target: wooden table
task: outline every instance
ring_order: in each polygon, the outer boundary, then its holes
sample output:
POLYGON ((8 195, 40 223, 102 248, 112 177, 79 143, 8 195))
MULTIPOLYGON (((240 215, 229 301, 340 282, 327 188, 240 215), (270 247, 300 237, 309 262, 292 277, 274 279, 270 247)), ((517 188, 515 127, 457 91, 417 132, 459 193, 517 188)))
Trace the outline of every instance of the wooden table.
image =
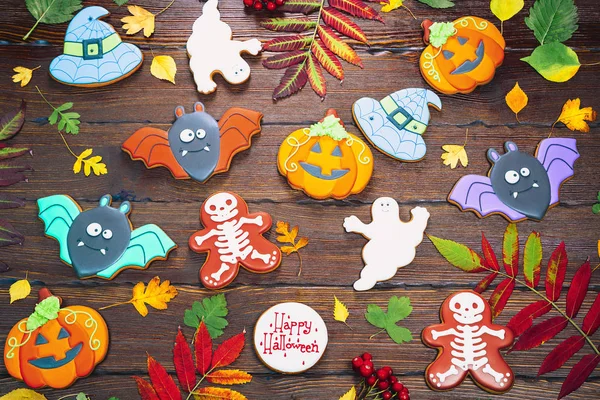
MULTIPOLYGON (((276 170, 276 153, 285 136, 322 118, 326 109, 335 107, 351 133, 359 133, 352 123, 351 104, 363 95, 378 99, 405 87, 426 87, 416 65, 423 47, 421 26, 403 9, 384 15, 386 24, 360 20, 373 46, 353 44, 364 61, 364 70, 344 63, 346 77, 342 85, 328 75, 328 96, 323 102, 307 87, 297 96, 274 103, 270 97, 283 72, 263 69, 260 57, 249 57, 253 75, 247 83, 233 87, 217 76, 218 90, 208 97, 196 93, 184 46, 202 6, 195 0, 179 0, 156 20, 156 33, 148 39, 139 34, 125 39, 141 47, 147 59, 140 71, 122 82, 100 89, 81 89, 58 84, 46 74, 50 61, 61 52, 66 25, 39 25, 27 43, 20 40, 34 22, 22 1, 8 0, 0 14, 0 108, 4 113, 26 99, 28 106, 25 127, 11 144, 33 147, 35 157, 18 159, 33 166, 28 181, 1 190, 27 200, 25 207, 0 212, 0 217, 9 221, 26 236, 25 245, 0 248, 0 259, 12 268, 0 276, 0 344, 3 348, 6 334, 18 320, 31 314, 39 287, 47 286, 68 305, 80 304, 97 308, 130 298, 133 284, 159 276, 172 281, 180 292, 165 311, 152 310, 144 319, 129 304, 101 312, 110 327, 111 342, 108 356, 92 375, 66 390, 42 390, 50 400, 83 390, 94 399, 137 399, 137 389, 131 375, 146 376, 146 351, 174 373, 171 351, 177 327, 183 324, 183 310, 212 293, 199 284, 198 271, 206 256, 191 252, 186 244, 191 233, 199 228, 199 207, 209 194, 223 190, 234 191, 245 197, 252 211, 263 210, 277 219, 300 225, 300 233, 311 241, 303 251, 304 271, 299 277, 297 256, 286 257, 277 271, 263 276, 242 271, 225 292, 230 311, 225 338, 246 329, 251 332, 260 312, 281 301, 301 301, 318 310, 328 325, 330 342, 324 358, 311 370, 299 376, 287 376, 272 372, 261 364, 252 348, 250 334, 244 352, 234 366, 254 375, 253 382, 237 389, 251 399, 337 399, 359 380, 350 369, 350 358, 368 350, 379 366, 390 364, 409 388, 413 399, 479 399, 492 397, 468 381, 452 392, 438 393, 428 390, 422 374, 437 353, 418 340, 423 327, 437 322, 441 300, 458 289, 472 288, 480 277, 464 273, 446 263, 427 238, 418 249, 416 260, 393 279, 367 292, 357 293, 351 288, 363 265, 360 254, 365 239, 343 231, 342 221, 351 214, 369 221, 371 201, 381 196, 393 196, 399 203, 403 219, 417 205, 427 207, 431 214, 427 233, 460 241, 478 250, 482 230, 499 253, 506 221, 497 215, 483 220, 470 213, 462 213, 445 199, 456 180, 467 173, 486 174, 489 165, 484 154, 489 147, 501 148, 506 139, 517 142, 522 150, 533 152, 538 142, 547 136, 565 100, 580 97, 583 105, 600 109, 597 91, 599 66, 583 66, 575 78, 564 84, 549 83, 522 61, 538 43, 523 21, 533 1, 526 0, 526 9, 503 25, 507 44, 506 57, 493 82, 467 95, 442 96, 443 112, 433 111, 426 137, 429 153, 421 163, 403 164, 374 151, 375 172, 365 192, 342 201, 316 201, 291 188, 276 170), (57 241, 44 237, 42 224, 37 217, 36 199, 53 194, 69 194, 87 209, 109 192, 116 202, 131 200, 133 226, 156 222, 180 245, 166 261, 154 262, 147 271, 128 270, 111 281, 77 279, 71 269, 59 261, 57 241), (213 177, 205 184, 174 180, 166 169, 149 170, 119 149, 123 141, 138 128, 149 126, 167 129, 173 120, 173 107, 183 105, 188 109, 199 99, 215 117, 233 105, 264 111, 264 128, 250 149, 236 156, 230 172, 213 177), (90 146, 107 161, 109 175, 88 178, 70 171, 74 160, 47 119, 51 111, 34 88, 36 84, 55 106, 71 100, 81 116, 81 134, 66 137, 77 154, 90 146), (409 296, 415 311, 401 324, 411 329, 415 340, 398 346, 384 334, 368 339, 377 329, 363 319, 367 304, 386 305, 390 296, 409 296), (467 147, 470 160, 468 169, 443 167, 440 157, 443 144, 463 144, 466 128, 470 129, 467 147), (172 55, 179 66, 175 86, 150 76, 151 55, 172 55), (520 125, 503 100, 517 80, 529 96, 529 105, 520 115, 520 125), (9 305, 8 287, 28 271, 34 292, 28 299, 9 305), (12 68, 42 66, 25 89, 11 82, 12 68), (348 305, 352 330, 332 318, 333 294, 348 305)), ((600 219, 590 211, 599 189, 597 122, 590 133, 571 132, 559 123, 553 136, 576 137, 581 155, 574 178, 562 187, 560 205, 549 211, 543 222, 520 222, 521 245, 532 230, 541 232, 544 249, 544 269, 552 249, 564 240, 570 257, 565 285, 588 256, 596 266, 600 219)), ((506 357, 517 375, 516 385, 504 398, 521 399, 554 399, 574 361, 591 351, 587 346, 563 368, 538 378, 537 369, 548 352, 561 340, 575 333, 569 326, 559 337, 531 351, 512 353, 506 357)), ((598 10, 594 0, 578 0, 580 27, 568 44, 576 50, 583 64, 600 61, 598 10)), ((263 14, 245 13, 241 0, 221 0, 222 18, 231 25, 235 37, 267 39, 276 36, 257 25, 263 14)), ((459 0, 454 8, 439 12, 413 0, 406 3, 419 18, 446 21, 465 15, 477 15, 498 22, 489 11, 489 0, 459 0)), ((518 286, 498 322, 503 323, 536 297, 523 287, 518 286)), ((600 375, 600 369, 569 399, 598 399, 600 375)), ((120 18, 128 13, 108 0, 96 1, 114 14, 105 19, 122 33, 120 18)), ((24 385, 10 376, 0 362, 0 395, 24 385)), ((600 288, 600 280, 595 272, 581 314, 586 311, 600 288)), ((168 1, 148 0, 138 3, 155 13, 168 1)), ((184 326, 188 339, 194 330, 184 326)))

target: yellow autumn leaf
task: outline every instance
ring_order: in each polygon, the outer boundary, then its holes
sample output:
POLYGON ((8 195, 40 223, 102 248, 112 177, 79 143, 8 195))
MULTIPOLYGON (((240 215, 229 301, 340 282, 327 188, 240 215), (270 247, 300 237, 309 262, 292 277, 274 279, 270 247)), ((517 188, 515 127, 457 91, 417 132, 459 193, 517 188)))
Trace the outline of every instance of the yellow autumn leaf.
POLYGON ((505 101, 508 106, 515 114, 517 120, 520 124, 518 117, 518 113, 527 106, 528 102, 528 97, 524 91, 519 86, 518 82, 516 82, 514 87, 509 91, 505 97, 505 101))
POLYGON ((142 282, 136 284, 133 289, 133 298, 128 302, 132 303, 140 315, 144 317, 148 314, 147 304, 156 309, 160 310, 167 309, 167 303, 177 295, 177 291, 175 287, 171 285, 169 280, 166 280, 160 283, 160 278, 157 276, 150 280, 147 286, 142 282))
POLYGON ((493 14, 501 21, 505 21, 511 18, 519 12, 524 6, 524 0, 491 0, 490 4, 490 8, 493 14))
POLYGON ((26 298, 31 292, 31 287, 26 275, 26 278, 17 281, 11 285, 9 289, 10 301, 11 304, 16 301, 26 298))
POLYGON ((595 121, 597 117, 597 113, 590 107, 580 108, 580 99, 578 98, 572 100, 569 99, 563 106, 562 111, 556 122, 553 124, 553 128, 556 123, 561 122, 565 124, 570 130, 574 131, 589 132, 589 125, 584 121, 595 121))
POLYGON ((77 158, 73 166, 73 171, 75 174, 80 173, 83 166, 85 176, 89 176, 92 172, 97 176, 109 173, 107 170, 106 164, 102 163, 102 156, 95 156, 88 158, 86 158, 92 155, 93 149, 85 149, 77 158))
POLYGON ((171 56, 155 56, 153 59, 150 70, 152 75, 157 78, 162 80, 166 80, 174 84, 175 84, 175 75, 177 71, 176 64, 174 60, 171 56))
POLYGON ((341 400, 355 400, 356 398, 356 390, 354 386, 351 389, 338 399, 341 400))
POLYGON ((41 66, 31 69, 25 67, 19 66, 13 68, 13 71, 17 73, 16 74, 12 76, 12 81, 16 83, 20 82, 20 86, 23 87, 27 85, 30 81, 32 77, 33 71, 34 71, 40 68, 41 66))
POLYGON ((127 10, 133 15, 124 17, 120 20, 124 23, 123 27, 126 31, 126 35, 132 35, 142 30, 145 37, 149 37, 153 34, 155 27, 155 15, 140 6, 130 5, 127 10))
POLYGON ((346 306, 334 295, 334 310, 333 312, 334 320, 345 323, 349 315, 349 312, 346 306))
POLYGON ((403 6, 403 0, 390 0, 389 3, 383 2, 379 3, 384 6, 381 9, 381 11, 387 13, 399 8, 403 6))
POLYGON ((287 243, 291 246, 281 246, 280 250, 287 256, 293 253, 297 253, 300 263, 298 275, 299 277, 301 275, 302 267, 302 258, 299 250, 304 247, 309 243, 309 239, 305 237, 300 237, 296 243, 296 240, 299 230, 298 226, 294 226, 290 232, 290 227, 289 223, 282 221, 278 221, 276 225, 276 231, 280 236, 276 236, 276 240, 281 243, 287 243))
POLYGON ((461 145, 445 145, 441 147, 445 152, 441 156, 444 165, 449 165, 453 169, 457 167, 459 160, 463 167, 468 167, 468 157, 466 151, 465 146, 461 145))
POLYGON ((0 400, 48 400, 45 396, 30 389, 20 388, 12 391, 0 397, 0 400))
POLYGON ((222 370, 217 370, 210 373, 206 376, 207 381, 211 383, 222 385, 226 385, 243 384, 251 382, 252 378, 252 375, 244 371, 235 369, 220 369, 222 370))
POLYGON ((197 400, 247 400, 247 398, 242 394, 236 391, 229 389, 225 388, 211 387, 203 387, 194 391, 194 399, 197 400))

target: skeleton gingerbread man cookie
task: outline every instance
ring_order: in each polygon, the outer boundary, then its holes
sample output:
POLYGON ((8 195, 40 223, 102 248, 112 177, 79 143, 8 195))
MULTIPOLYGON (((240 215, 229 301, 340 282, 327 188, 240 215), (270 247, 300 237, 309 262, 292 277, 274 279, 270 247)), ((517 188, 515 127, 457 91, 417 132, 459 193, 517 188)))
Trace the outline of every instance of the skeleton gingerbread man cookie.
POLYGON ((257 273, 266 273, 275 270, 281 262, 281 252, 277 246, 264 238, 262 234, 268 231, 272 224, 271 216, 265 212, 249 213, 247 205, 243 199, 236 194, 228 192, 219 192, 206 199, 201 208, 200 217, 205 228, 192 234, 189 241, 190 248, 195 252, 208 252, 207 258, 200 270, 200 279, 204 286, 210 289, 220 289, 230 284, 238 274, 240 265, 249 271, 257 273))
POLYGON ((372 222, 368 224, 363 223, 355 216, 345 217, 343 225, 347 232, 359 233, 370 241, 363 247, 362 256, 365 265, 361 271, 360 278, 354 284, 354 289, 358 291, 365 291, 374 287, 376 283, 393 278, 398 269, 410 264, 416 255, 416 248, 422 241, 424 232, 430 215, 426 208, 416 207, 411 210, 412 219, 408 222, 404 222, 400 219, 398 203, 391 197, 382 197, 375 200, 371 208, 372 222))
POLYGON ((492 323, 490 307, 486 300, 474 291, 467 290, 456 293, 448 297, 441 306, 441 324, 429 326, 422 331, 422 341, 430 347, 438 348, 438 356, 434 362, 429 365, 425 372, 427 384, 434 390, 447 390, 452 389, 459 385, 465 378, 469 374, 478 386, 492 393, 504 393, 512 387, 514 380, 513 372, 500 353, 500 350, 513 344, 514 336, 509 328, 492 323))
POLYGON ((240 84, 246 81, 250 75, 250 65, 241 57, 241 53, 246 52, 256 56, 261 50, 262 46, 258 39, 252 39, 244 41, 232 40, 232 31, 228 24, 220 20, 220 13, 217 8, 219 0, 208 0, 203 7, 203 14, 194 22, 191 35, 187 42, 186 48, 190 59, 190 68, 193 73, 198 92, 205 94, 213 93, 217 86, 211 77, 216 73, 220 73, 230 84, 240 84))

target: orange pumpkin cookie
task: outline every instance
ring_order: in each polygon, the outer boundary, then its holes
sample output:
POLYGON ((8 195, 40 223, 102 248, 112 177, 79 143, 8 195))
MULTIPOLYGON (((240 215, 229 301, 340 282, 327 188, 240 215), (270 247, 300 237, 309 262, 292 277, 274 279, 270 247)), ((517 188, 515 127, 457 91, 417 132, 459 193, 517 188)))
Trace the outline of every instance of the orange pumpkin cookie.
POLYGON ((287 178, 288 182, 293 188, 304 191, 308 196, 317 199, 343 199, 352 194, 360 193, 367 185, 371 177, 373 169, 373 156, 370 150, 362 140, 346 131, 335 110, 328 110, 327 115, 322 121, 307 128, 297 130, 291 133, 280 146, 278 154, 278 171, 287 178))
POLYGON ((108 350, 109 340, 108 328, 102 316, 96 310, 83 306, 72 306, 60 308, 60 298, 51 295, 47 289, 41 289, 40 294, 40 301, 36 306, 34 313, 15 324, 7 336, 4 352, 4 363, 10 375, 25 382, 28 386, 35 389, 47 386, 57 389, 65 388, 71 385, 79 378, 89 375, 104 358, 108 350))
POLYGON ((449 23, 432 23, 428 20, 424 21, 422 25, 425 31, 424 40, 428 45, 421 55, 419 64, 421 73, 427 82, 435 89, 445 94, 468 93, 474 90, 477 86, 486 84, 492 80, 496 69, 502 64, 504 57, 505 40, 499 30, 490 22, 482 18, 471 16, 466 16, 449 23))

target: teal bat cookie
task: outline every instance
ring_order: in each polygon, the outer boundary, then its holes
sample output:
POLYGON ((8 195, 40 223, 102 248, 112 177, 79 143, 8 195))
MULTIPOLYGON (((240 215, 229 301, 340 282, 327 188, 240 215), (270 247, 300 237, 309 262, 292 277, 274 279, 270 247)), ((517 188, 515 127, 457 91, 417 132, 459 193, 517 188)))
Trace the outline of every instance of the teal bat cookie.
POLYGON ((130 268, 146 269, 154 259, 166 259, 168 253, 178 246, 157 225, 149 224, 133 230, 128 215, 131 210, 131 204, 125 200, 118 209, 110 206, 112 199, 110 195, 105 195, 100 199, 99 206, 82 212, 81 208, 71 197, 64 195, 53 195, 38 200, 39 218, 45 223, 45 234, 56 239, 60 245, 60 258, 67 264, 72 266, 80 279, 97 276, 106 279, 112 279, 123 270, 130 268))

